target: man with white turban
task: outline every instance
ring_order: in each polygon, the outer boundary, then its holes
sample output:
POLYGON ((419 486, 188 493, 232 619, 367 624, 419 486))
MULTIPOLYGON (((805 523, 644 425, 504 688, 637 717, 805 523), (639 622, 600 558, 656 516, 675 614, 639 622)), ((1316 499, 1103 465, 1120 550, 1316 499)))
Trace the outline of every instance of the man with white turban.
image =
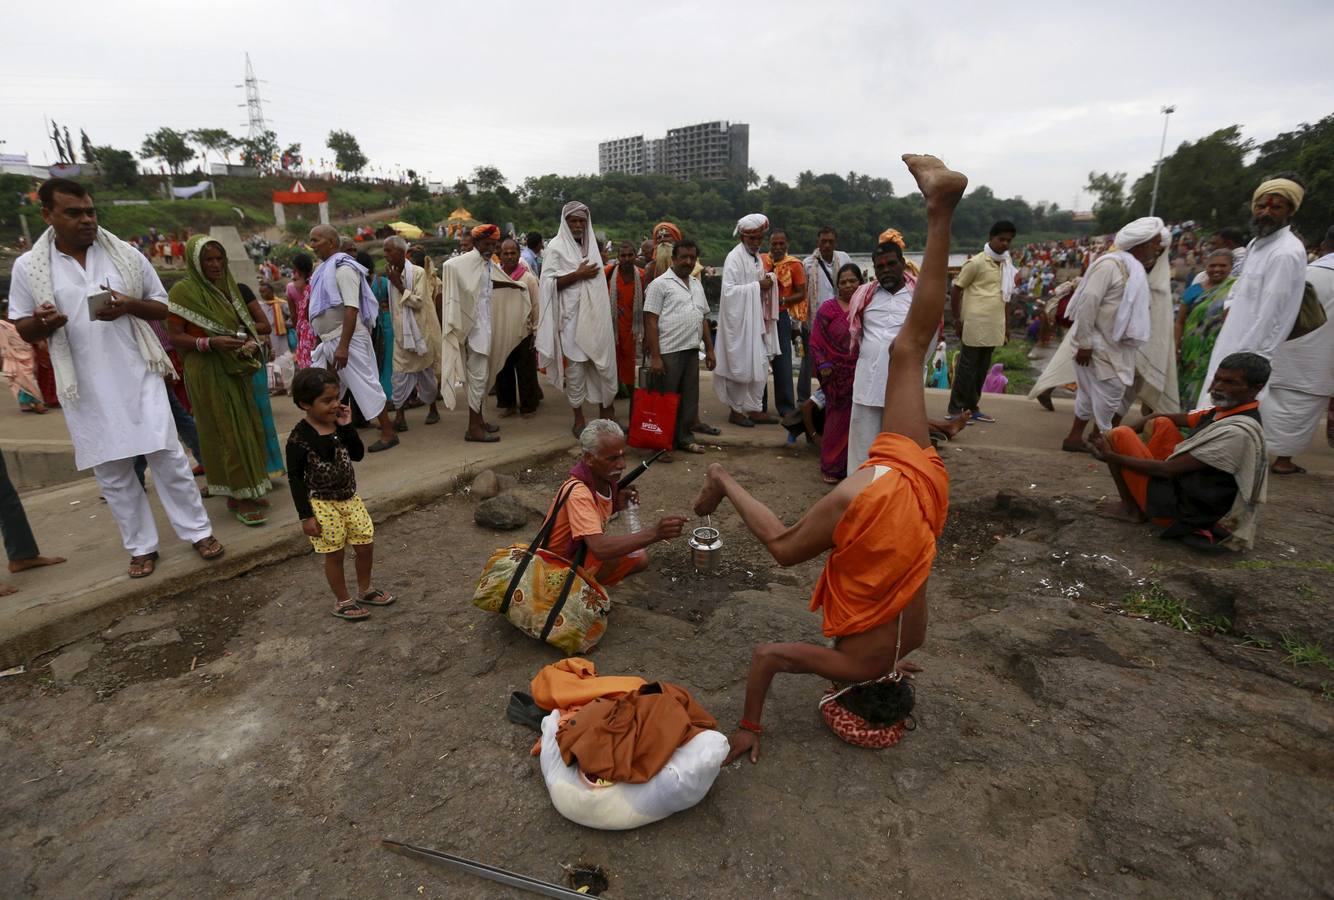
POLYGON ((1325 322, 1314 329, 1282 342, 1272 361, 1272 373, 1268 383, 1268 392, 1260 405, 1268 450, 1276 456, 1271 471, 1279 475, 1304 474, 1304 468, 1292 462, 1292 457, 1307 449, 1334 392, 1334 226, 1326 232, 1320 248, 1321 256, 1306 268, 1305 281, 1313 290, 1326 315, 1325 322))
MULTIPOLYGON (((1087 451, 1083 432, 1091 419, 1099 434, 1109 433, 1128 406, 1127 389, 1135 382, 1141 348, 1149 346, 1156 330, 1165 329, 1167 344, 1172 345, 1174 333, 1169 304, 1165 322, 1155 321, 1151 285, 1169 280, 1166 250, 1170 244, 1170 233, 1160 218, 1147 216, 1130 223, 1116 234, 1113 245, 1091 265, 1066 310, 1073 323, 1065 341, 1073 351, 1073 375, 1078 388, 1072 427, 1061 448, 1068 451, 1087 451)), ((1177 412, 1178 404, 1168 395, 1166 379, 1155 385, 1154 409, 1161 412, 1177 412)), ((1176 393, 1174 358, 1169 359, 1171 393, 1176 393)))
POLYGON ((483 413, 484 400, 498 372, 513 349, 524 338, 528 316, 528 300, 523 287, 492 262, 492 256, 501 238, 500 228, 493 224, 481 224, 470 231, 474 249, 448 260, 442 268, 444 341, 441 353, 443 380, 452 389, 444 396, 447 407, 454 408, 453 385, 461 381, 465 383, 469 414, 465 441, 490 443, 498 441, 499 426, 486 422, 483 413))
POLYGON ((779 308, 778 288, 774 277, 766 272, 758 251, 770 224, 765 215, 755 213, 740 219, 734 232, 741 240, 726 258, 722 278, 718 327, 715 343, 716 366, 713 379, 716 396, 730 408, 729 423, 751 428, 756 424, 775 424, 779 420, 762 412, 770 359, 779 353, 777 324, 779 308))
POLYGON ((545 252, 540 279, 540 309, 537 348, 540 367, 544 368, 552 385, 564 391, 574 414, 573 430, 577 438, 586 424, 583 405, 587 401, 598 405, 600 418, 613 420, 616 385, 615 343, 609 291, 603 273, 603 260, 594 236, 589 209, 583 202, 571 201, 563 206, 559 231, 545 252))
POLYGON ((1220 361, 1235 352, 1252 352, 1272 361, 1291 332, 1302 302, 1307 262, 1304 245, 1291 231, 1290 222, 1303 201, 1304 189, 1291 178, 1280 177, 1267 180, 1256 188, 1252 201, 1252 227, 1256 236, 1248 245, 1243 268, 1227 299, 1227 316, 1214 344, 1199 403, 1206 406, 1208 389, 1220 361))

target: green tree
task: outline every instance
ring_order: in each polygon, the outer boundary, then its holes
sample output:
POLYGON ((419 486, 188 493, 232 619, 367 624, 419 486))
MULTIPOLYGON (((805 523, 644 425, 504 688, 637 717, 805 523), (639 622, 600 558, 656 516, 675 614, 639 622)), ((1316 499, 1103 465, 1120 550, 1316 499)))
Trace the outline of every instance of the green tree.
POLYGON ((141 147, 140 156, 143 159, 157 158, 162 160, 173 174, 181 173, 185 164, 195 156, 194 150, 190 147, 187 132, 180 132, 165 126, 146 136, 141 147))
POLYGON ((340 170, 355 174, 363 170, 369 161, 362 151, 356 138, 350 132, 339 130, 331 130, 327 138, 326 145, 335 154, 336 166, 340 170))
POLYGON ((1302 123, 1295 131, 1282 133, 1260 145, 1258 155, 1249 171, 1242 201, 1248 203, 1251 193, 1260 182, 1280 172, 1296 172, 1299 176, 1307 192, 1295 218, 1295 225, 1308 242, 1317 242, 1334 222, 1334 113, 1314 124, 1302 123))
POLYGON ((1126 217, 1125 185, 1126 173, 1102 173, 1090 172, 1087 185, 1084 190, 1095 196, 1093 210, 1098 231, 1105 233, 1118 230, 1125 223, 1126 217))
MULTIPOLYGON (((1248 179, 1246 159, 1254 150, 1253 142, 1242 137, 1240 126, 1234 125, 1218 130, 1196 142, 1185 142, 1163 160, 1155 214, 1167 221, 1193 220, 1216 227, 1235 223, 1245 216, 1247 194, 1245 186, 1248 179)), ((1152 196, 1154 174, 1152 170, 1134 182, 1125 218, 1133 218, 1148 215, 1152 196)))
POLYGON ((200 155, 207 166, 209 152, 213 152, 225 160, 238 143, 237 139, 226 130, 219 128, 202 128, 192 130, 187 133, 190 140, 201 149, 200 155))
POLYGON ((497 167, 491 166, 479 166, 475 168, 473 180, 479 190, 483 192, 492 192, 506 186, 506 179, 497 167))
POLYGON ((281 156, 286 158, 286 169, 295 169, 300 168, 303 160, 300 143, 293 143, 283 150, 281 156))
POLYGON ((262 173, 274 171, 278 154, 278 145, 276 134, 271 130, 266 130, 260 137, 242 139, 239 143, 242 164, 256 169, 262 173))
POLYGON ((111 185, 132 186, 136 183, 138 176, 137 165, 133 156, 130 152, 107 146, 93 147, 96 160, 100 168, 103 178, 111 185))

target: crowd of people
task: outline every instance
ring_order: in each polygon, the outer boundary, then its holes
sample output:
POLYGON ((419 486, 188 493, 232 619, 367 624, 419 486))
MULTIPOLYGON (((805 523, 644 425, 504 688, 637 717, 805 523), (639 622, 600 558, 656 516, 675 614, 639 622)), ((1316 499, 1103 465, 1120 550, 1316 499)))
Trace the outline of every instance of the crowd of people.
MULTIPOLYGON (((614 405, 643 387, 680 396, 672 452, 705 454, 697 436, 721 431, 699 415, 701 363, 734 428, 785 425, 819 445, 821 475, 835 489, 789 528, 719 466, 711 466, 695 512, 706 515, 727 498, 780 564, 791 564, 833 550, 814 598, 835 649, 780 643, 757 650, 734 754, 757 754, 764 692, 777 671, 812 671, 842 682, 884 678, 925 634, 922 590, 947 504, 947 477, 933 446, 993 417, 980 408, 984 394, 1004 381, 991 357, 1007 340, 1014 302, 1032 296, 1070 327, 1032 393, 1048 406, 1055 386, 1075 385, 1074 420, 1061 448, 1105 460, 1119 496, 1105 514, 1155 524, 1197 550, 1251 546, 1269 473, 1294 474, 1334 389, 1334 229, 1312 260, 1289 224, 1304 190, 1288 176, 1268 180, 1254 191, 1252 242, 1138 218, 1111 238, 1014 247, 1016 227, 1003 220, 948 283, 949 217, 966 180, 929 157, 907 160, 928 204, 929 232, 922 266, 912 265, 894 228, 879 235, 870 278, 838 248, 838 230, 825 226, 808 256, 792 255, 786 233, 760 212, 743 216, 723 267, 716 328, 702 287, 698 245, 677 222, 659 222, 645 243, 616 242, 614 262, 597 240, 587 204, 567 202, 549 242, 536 230, 521 239, 487 223, 466 231, 460 252, 441 262, 397 235, 381 239, 382 268, 361 243, 327 225, 315 226, 283 289, 266 276, 255 294, 232 276, 224 246, 204 234, 190 237, 179 255, 186 275, 167 292, 145 253, 99 227, 91 196, 81 184, 53 177, 38 191, 49 230, 17 262, 0 337, 6 376, 23 408, 61 404, 80 469, 92 469, 130 555, 130 578, 154 573, 159 540, 142 477, 149 468, 168 522, 206 560, 223 554, 202 499, 219 496, 242 525, 264 525, 275 479, 286 475, 305 533, 322 556, 339 618, 360 621, 395 598, 371 585, 374 528, 357 492, 353 461, 398 447, 412 407, 426 407, 424 426, 440 422, 439 405, 468 404, 465 441, 495 443, 502 428, 486 416, 491 393, 500 419, 530 417, 545 399, 540 374, 571 410, 570 430, 583 449, 552 534, 589 548, 588 571, 611 585, 645 568, 649 545, 680 536, 684 520, 671 516, 622 536, 605 534, 609 517, 634 497, 614 487, 624 467, 626 429, 614 405), (922 385, 942 382, 946 304, 960 345, 945 417, 927 418, 922 385), (270 391, 288 392, 305 415, 282 448, 274 425, 270 391), (357 563, 354 595, 342 572, 349 545, 357 563), (355 429, 373 422, 379 434, 365 447, 355 429), (1122 421, 1137 398, 1146 415, 1122 421)), ((11 571, 60 561, 40 556, 6 476, 0 492, 11 571)))

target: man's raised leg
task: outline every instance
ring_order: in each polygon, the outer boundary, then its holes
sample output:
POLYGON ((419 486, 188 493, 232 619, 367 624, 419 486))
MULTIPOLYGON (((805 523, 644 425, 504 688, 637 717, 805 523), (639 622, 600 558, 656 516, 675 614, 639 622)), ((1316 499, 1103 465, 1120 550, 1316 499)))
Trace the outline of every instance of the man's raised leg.
POLYGON ((947 292, 948 261, 952 215, 968 183, 967 176, 949 169, 936 157, 906 154, 902 158, 917 182, 927 205, 927 237, 922 265, 907 318, 894 344, 886 384, 882 431, 901 434, 917 442, 921 448, 930 446, 921 367, 928 351, 934 348, 936 332, 943 313, 947 292))

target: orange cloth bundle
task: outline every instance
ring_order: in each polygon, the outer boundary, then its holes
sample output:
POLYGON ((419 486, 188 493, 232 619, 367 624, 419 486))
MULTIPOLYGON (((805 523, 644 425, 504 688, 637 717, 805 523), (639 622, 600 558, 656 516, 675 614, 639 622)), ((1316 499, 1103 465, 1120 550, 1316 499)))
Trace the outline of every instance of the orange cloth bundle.
POLYGON ((852 500, 834 531, 834 543, 812 597, 810 609, 823 609, 823 634, 832 637, 861 633, 894 619, 927 580, 936 552, 936 539, 943 529, 948 511, 948 476, 937 452, 895 432, 878 435, 862 468, 879 465, 890 468, 852 500))
POLYGON ((682 687, 661 681, 617 697, 599 697, 559 723, 556 739, 566 766, 576 763, 585 775, 616 783, 642 784, 660 772, 679 748, 703 731, 716 729, 716 720, 682 687))

